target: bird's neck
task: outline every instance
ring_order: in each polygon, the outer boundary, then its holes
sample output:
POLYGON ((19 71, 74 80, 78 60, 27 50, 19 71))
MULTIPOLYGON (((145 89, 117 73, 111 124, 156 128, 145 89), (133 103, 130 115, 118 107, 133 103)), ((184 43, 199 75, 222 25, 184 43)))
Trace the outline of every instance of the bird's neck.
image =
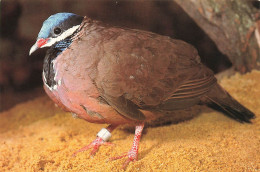
POLYGON ((54 66, 52 62, 64 51, 70 46, 74 39, 74 35, 75 37, 79 31, 80 30, 76 30, 72 35, 62 40, 51 46, 49 50, 48 49, 45 57, 44 60, 43 68, 44 82, 48 87, 52 88, 57 84, 54 78, 55 77, 54 66))
POLYGON ((73 34, 66 38, 58 42, 52 46, 52 50, 53 49, 57 52, 56 56, 58 56, 60 54, 70 46, 73 41, 74 36, 80 31, 78 30, 76 30, 73 34))
POLYGON ((71 38, 67 38, 65 39, 60 41, 53 45, 52 49, 53 49, 57 52, 56 56, 58 56, 60 54, 69 47, 72 42, 72 39, 71 38))

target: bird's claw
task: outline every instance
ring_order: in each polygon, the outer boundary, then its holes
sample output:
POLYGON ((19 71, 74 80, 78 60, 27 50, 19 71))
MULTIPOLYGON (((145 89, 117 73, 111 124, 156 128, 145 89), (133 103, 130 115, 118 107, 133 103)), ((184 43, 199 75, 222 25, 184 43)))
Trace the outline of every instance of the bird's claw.
POLYGON ((87 150, 91 148, 93 148, 91 152, 90 151, 90 156, 94 156, 98 150, 101 145, 115 145, 112 143, 103 141, 102 138, 98 137, 95 140, 88 145, 80 149, 72 154, 73 158, 74 157, 79 153, 87 150))
POLYGON ((121 156, 112 157, 108 159, 111 161, 115 160, 120 159, 127 156, 128 154, 128 152, 123 153, 121 156))
POLYGON ((122 156, 113 157, 109 159, 111 161, 123 158, 124 157, 128 156, 128 159, 123 163, 122 168, 123 169, 125 170, 129 163, 132 161, 134 162, 138 160, 137 153, 138 152, 134 151, 132 149, 128 152, 126 152, 121 155, 122 156))

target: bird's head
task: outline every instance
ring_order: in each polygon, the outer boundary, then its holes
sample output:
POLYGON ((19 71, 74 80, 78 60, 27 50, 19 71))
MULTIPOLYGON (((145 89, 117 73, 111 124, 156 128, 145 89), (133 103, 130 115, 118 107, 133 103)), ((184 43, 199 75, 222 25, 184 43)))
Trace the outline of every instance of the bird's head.
POLYGON ((38 48, 49 47, 71 36, 79 27, 83 19, 83 17, 72 13, 56 13, 58 14, 51 15, 48 19, 44 21, 41 29, 38 35, 36 43, 31 47, 29 54, 30 55, 38 49, 38 48))

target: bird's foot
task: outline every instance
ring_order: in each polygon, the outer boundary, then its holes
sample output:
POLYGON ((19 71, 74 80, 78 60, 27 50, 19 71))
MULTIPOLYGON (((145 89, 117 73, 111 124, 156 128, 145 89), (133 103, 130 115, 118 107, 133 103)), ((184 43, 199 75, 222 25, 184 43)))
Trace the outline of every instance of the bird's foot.
POLYGON ((128 158, 124 163, 122 167, 122 169, 124 169, 125 170, 128 165, 132 160, 133 162, 138 160, 138 152, 139 144, 143 128, 144 128, 144 124, 143 123, 141 124, 136 126, 134 139, 132 148, 131 149, 129 152, 127 152, 120 156, 110 158, 110 160, 115 160, 120 159, 124 157, 128 156, 128 158))
POLYGON ((104 141, 101 137, 97 137, 95 140, 88 145, 80 149, 72 154, 73 157, 77 155, 80 152, 82 152, 92 148, 92 151, 90 153, 91 157, 92 155, 93 157, 98 150, 101 145, 115 145, 112 143, 104 141))
POLYGON ((109 160, 113 161, 114 160, 120 159, 125 157, 128 156, 128 158, 123 164, 122 169, 123 169, 125 170, 129 163, 132 161, 134 162, 138 160, 138 150, 131 149, 129 152, 126 152, 124 153, 120 156, 110 158, 109 160))
POLYGON ((111 136, 111 132, 118 126, 116 125, 110 125, 106 128, 102 128, 97 135, 97 138, 92 142, 88 145, 80 149, 72 154, 72 156, 76 156, 79 152, 82 152, 87 150, 91 148, 93 148, 91 152, 90 153, 91 157, 92 155, 93 157, 98 150, 101 145, 114 145, 113 143, 107 142, 111 136))

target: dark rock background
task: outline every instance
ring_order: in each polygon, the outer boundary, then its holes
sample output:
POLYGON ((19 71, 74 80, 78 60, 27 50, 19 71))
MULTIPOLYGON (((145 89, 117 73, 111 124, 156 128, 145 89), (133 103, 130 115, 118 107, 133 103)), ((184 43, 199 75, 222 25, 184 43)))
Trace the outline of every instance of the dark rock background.
POLYGON ((195 46, 198 50, 203 62, 216 73, 228 68, 232 65, 226 56, 220 53, 213 42, 209 38, 178 5, 171 1, 148 1, 126 0, 54 0, 1 0, 1 18, 0 73, 0 90, 1 98, 0 110, 7 109, 17 102, 21 101, 28 98, 34 97, 35 93, 34 89, 42 85, 41 75, 42 69, 42 63, 46 49, 42 49, 31 56, 27 56, 30 48, 35 42, 43 21, 53 14, 60 12, 72 12, 84 16, 86 15, 94 19, 103 21, 115 25, 119 26, 145 30, 172 37, 172 38, 181 39, 195 46), (32 91, 25 95, 21 93, 32 91))

